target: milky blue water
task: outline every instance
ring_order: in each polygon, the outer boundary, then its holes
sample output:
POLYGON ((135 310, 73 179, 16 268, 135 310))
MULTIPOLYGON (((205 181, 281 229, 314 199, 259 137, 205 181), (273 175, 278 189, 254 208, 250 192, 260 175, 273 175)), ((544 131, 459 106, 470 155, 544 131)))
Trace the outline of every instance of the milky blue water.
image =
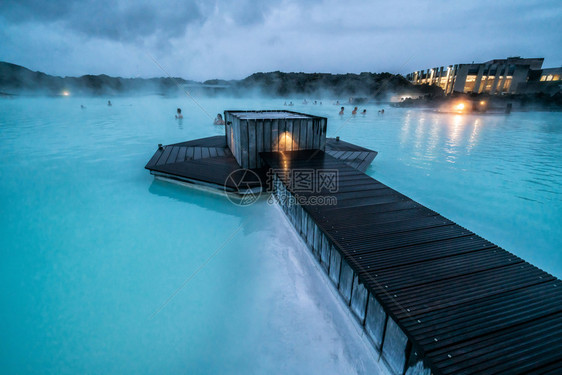
MULTIPOLYGON (((158 145, 223 133, 189 98, 138 97, 134 98, 112 98, 113 107, 106 106, 106 98, 63 98, 24 98, 0 100, 0 284, 0 369, 9 374, 64 373, 156 374, 165 373, 377 373, 377 360, 322 274, 278 209, 262 200, 249 207, 236 207, 224 198, 154 180, 143 167, 158 145), (173 119, 176 107, 184 109, 183 122, 173 119)), ((556 113, 514 113, 509 116, 458 116, 386 107, 384 116, 376 115, 376 106, 367 106, 368 115, 338 117, 338 108, 325 101, 323 106, 297 105, 291 109, 329 117, 328 134, 380 151, 367 173, 555 275, 562 276, 562 193, 562 117, 556 113)), ((200 104, 212 117, 226 109, 260 109, 282 108, 282 100, 254 99, 199 99, 200 104)))

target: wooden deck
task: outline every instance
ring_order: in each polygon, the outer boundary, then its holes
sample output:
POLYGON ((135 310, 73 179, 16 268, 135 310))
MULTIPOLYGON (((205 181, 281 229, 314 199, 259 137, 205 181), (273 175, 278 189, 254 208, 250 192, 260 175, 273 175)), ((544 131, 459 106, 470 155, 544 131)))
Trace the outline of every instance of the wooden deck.
MULTIPOLYGON (((167 145, 157 150, 145 167, 155 175, 190 182, 197 182, 219 187, 225 186, 229 191, 238 191, 239 186, 234 184, 232 179, 227 179, 230 174, 241 169, 227 146, 225 136, 214 136, 186 142, 167 145)), ((326 152, 332 153, 353 167, 365 171, 376 156, 377 152, 345 142, 327 138, 326 152)), ((253 188, 266 185, 266 168, 250 169, 257 174, 259 180, 255 179, 253 174, 246 175, 248 179, 244 185, 253 188)))
POLYGON ((265 168, 253 169, 254 174, 244 174, 239 165, 226 145, 225 136, 214 136, 165 146, 157 150, 145 167, 154 175, 181 181, 208 185, 238 193, 241 181, 246 188, 259 188, 265 185, 266 172, 265 168), (229 178, 230 174, 244 175, 245 179, 241 177, 229 178), (256 174, 259 179, 255 178, 256 174))
POLYGON ((562 281, 387 186, 323 152, 307 151, 260 154, 268 165, 275 170, 320 169, 338 170, 338 191, 298 192, 292 187, 289 173, 277 172, 278 189, 305 197, 314 195, 335 196, 338 204, 325 206, 281 204, 285 212, 309 246, 357 317, 391 369, 400 375, 416 365, 435 374, 483 374, 562 373, 562 281))
POLYGON ((365 172, 377 155, 377 152, 340 140, 336 141, 336 138, 326 138, 326 153, 338 159, 343 161, 350 166, 362 172, 365 172))

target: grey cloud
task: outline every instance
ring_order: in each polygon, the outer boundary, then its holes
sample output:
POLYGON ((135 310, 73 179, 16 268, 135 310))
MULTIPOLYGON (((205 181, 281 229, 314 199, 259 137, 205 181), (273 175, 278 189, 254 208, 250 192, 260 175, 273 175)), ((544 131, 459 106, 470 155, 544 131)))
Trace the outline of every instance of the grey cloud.
POLYGON ((260 23, 271 8, 281 4, 276 0, 255 1, 249 0, 227 1, 181 0, 151 1, 103 0, 3 0, 0 4, 0 14, 8 22, 13 24, 29 22, 44 23, 59 23, 72 32, 79 32, 89 37, 97 37, 126 42, 134 41, 141 38, 153 35, 164 38, 183 36, 187 25, 202 24, 216 11, 231 18, 235 25, 244 26, 252 26, 260 23))
POLYGON ((237 0, 239 1, 225 2, 227 1, 220 2, 220 10, 231 16, 235 23, 241 26, 251 26, 262 22, 268 10, 275 6, 279 6, 281 1, 275 0, 254 1, 252 0, 237 0))
POLYGON ((182 35, 189 24, 204 21, 203 6, 197 1, 176 1, 148 2, 97 0, 48 1, 34 0, 7 0, 0 3, 0 13, 7 22, 14 23, 34 22, 39 23, 57 23, 62 25, 70 31, 79 32, 90 37, 97 37, 126 42, 155 34, 159 34, 165 37, 176 37, 182 35))

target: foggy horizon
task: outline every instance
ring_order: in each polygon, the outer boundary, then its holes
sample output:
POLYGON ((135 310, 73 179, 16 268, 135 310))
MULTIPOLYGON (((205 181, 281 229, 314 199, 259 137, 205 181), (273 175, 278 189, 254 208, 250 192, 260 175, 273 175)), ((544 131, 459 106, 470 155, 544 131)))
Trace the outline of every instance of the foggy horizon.
POLYGON ((257 72, 271 71, 339 74, 369 72, 403 74, 430 67, 461 63, 479 62, 512 56, 545 57, 544 67, 562 66, 562 51, 556 47, 562 44, 562 31, 558 21, 562 13, 562 4, 558 2, 519 1, 503 4, 480 1, 460 4, 404 1, 388 4, 363 4, 355 0, 343 4, 330 0, 263 2, 217 0, 211 3, 195 1, 142 2, 76 1, 67 4, 57 1, 46 3, 33 0, 5 1, 0 4, 0 60, 52 75, 68 77, 103 74, 128 78, 147 78, 171 76, 197 81, 213 79, 238 80, 257 72))

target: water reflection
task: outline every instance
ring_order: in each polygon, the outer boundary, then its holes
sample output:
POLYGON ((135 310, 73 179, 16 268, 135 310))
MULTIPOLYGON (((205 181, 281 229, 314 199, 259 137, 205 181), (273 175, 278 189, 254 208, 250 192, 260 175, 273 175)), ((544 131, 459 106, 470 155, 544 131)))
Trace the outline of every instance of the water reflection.
POLYGON ((444 161, 453 164, 458 161, 459 153, 469 155, 479 143, 483 119, 479 116, 471 116, 459 114, 447 114, 424 112, 420 111, 414 115, 406 113, 400 129, 400 146, 402 150, 412 154, 412 160, 418 161, 423 165, 436 160, 441 156, 444 161))
MULTIPOLYGON (((186 211, 190 209, 190 206, 196 206, 205 210, 239 219, 244 221, 243 232, 245 235, 265 229, 261 220, 243 220, 250 217, 258 216, 262 216, 267 197, 264 193, 255 203, 247 206, 241 206, 235 205, 228 200, 227 197, 220 194, 196 189, 168 182, 155 179, 150 185, 148 191, 153 194, 163 197, 169 198, 182 203, 187 204, 186 211)), ((222 225, 222 222, 217 222, 218 227, 222 225)), ((186 228, 186 233, 190 229, 186 228)))
POLYGON ((451 146, 456 147, 460 146, 459 145, 458 143, 460 134, 462 132, 465 120, 465 116, 461 115, 454 115, 452 121, 451 131, 450 138, 450 142, 451 146))
POLYGON ((468 141, 467 152, 467 154, 470 154, 472 150, 476 145, 478 140, 479 130, 479 128, 481 124, 481 120, 480 118, 476 118, 472 127, 472 131, 468 141))
POLYGON ((441 129, 439 120, 436 115, 433 119, 430 130, 428 143, 427 152, 426 150, 428 160, 433 160, 436 156, 435 151, 439 142, 440 134, 440 129, 441 129))
POLYGON ((423 145, 425 142, 426 133, 425 131, 426 119, 423 115, 419 120, 418 124, 415 130, 414 139, 414 146, 415 154, 416 158, 420 160, 424 158, 425 150, 423 149, 423 145))
POLYGON ((445 149, 446 155, 446 162, 454 164, 456 161, 459 147, 462 140, 461 136, 464 129, 464 125, 466 120, 464 115, 456 114, 458 115, 452 115, 448 122, 449 134, 445 149))
POLYGON ((401 129, 400 142, 401 145, 408 143, 409 139, 410 126, 411 122, 411 113, 410 111, 406 113, 401 129))

